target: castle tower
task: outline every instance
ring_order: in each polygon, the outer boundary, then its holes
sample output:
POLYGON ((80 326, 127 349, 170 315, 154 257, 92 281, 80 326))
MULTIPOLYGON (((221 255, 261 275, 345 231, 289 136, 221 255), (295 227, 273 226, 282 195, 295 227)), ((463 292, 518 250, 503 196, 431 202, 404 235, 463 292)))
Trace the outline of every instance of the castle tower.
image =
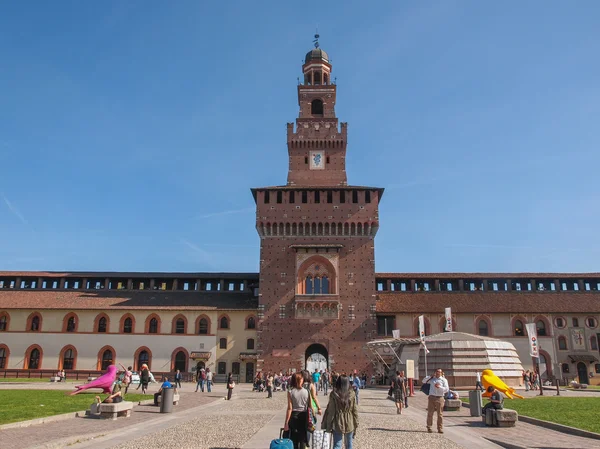
POLYGON ((374 238, 378 229, 378 207, 383 188, 348 185, 345 167, 347 140, 347 123, 338 123, 335 111, 337 87, 331 80, 332 65, 326 52, 317 46, 306 55, 303 71, 303 83, 298 86, 299 115, 295 125, 288 122, 287 135, 289 162, 287 185, 252 189, 257 208, 256 227, 261 240, 259 305, 258 370, 305 369, 309 357, 319 354, 337 371, 370 370, 369 362, 362 350, 363 345, 376 334, 375 304, 376 294, 374 270, 374 238))

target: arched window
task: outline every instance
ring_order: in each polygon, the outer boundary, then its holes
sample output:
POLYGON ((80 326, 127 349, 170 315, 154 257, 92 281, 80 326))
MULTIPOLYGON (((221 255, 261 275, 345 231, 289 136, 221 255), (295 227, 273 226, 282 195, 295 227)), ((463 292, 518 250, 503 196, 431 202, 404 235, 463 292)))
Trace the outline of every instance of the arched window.
POLYGON ((315 71, 314 74, 314 84, 316 85, 320 85, 321 83, 321 72, 319 71, 315 71))
POLYGON ((75 369, 74 368, 75 356, 73 349, 70 348, 63 352, 62 367, 62 369, 69 370, 75 369))
POLYGON ((254 317, 249 317, 247 321, 247 329, 255 329, 256 327, 256 322, 254 317))
POLYGON ((6 369, 6 368, 8 364, 8 356, 9 352, 7 347, 5 346, 0 346, 0 369, 6 369))
POLYGON ((229 321, 228 317, 224 316, 220 319, 219 323, 220 325, 220 329, 229 329, 229 321))
POLYGON ((524 336, 524 329, 523 322, 520 320, 515 320, 514 325, 514 335, 517 336, 524 336))
POLYGON ((227 349, 227 339, 225 338, 221 338, 219 341, 219 348, 222 349, 227 349))
POLYGON ((156 318, 152 318, 149 323, 149 327, 148 332, 151 333, 158 333, 158 321, 156 318))
POLYGON ((321 286, 321 278, 319 277, 315 277, 314 280, 314 294, 321 294, 322 291, 321 286))
POLYGON ((186 372, 187 370, 187 354, 183 351, 178 351, 175 356, 174 361, 174 365, 173 370, 179 370, 182 372, 186 372))
POLYGON ((329 280, 327 276, 325 274, 321 279, 321 293, 324 294, 329 294, 329 280))
POLYGON ((103 353, 102 355, 101 364, 101 370, 103 371, 107 370, 108 367, 113 364, 113 353, 110 349, 106 349, 103 353))
POLYGON ((185 332, 185 322, 183 318, 179 318, 176 322, 176 326, 175 333, 180 334, 184 334, 185 332))
POLYGON ((0 369, 4 369, 6 365, 6 352, 5 348, 0 348, 0 369))
POLYGON ((323 101, 319 99, 316 99, 311 102, 311 115, 316 116, 323 116, 323 101))
POLYGON ((8 316, 6 313, 2 313, 0 316, 0 331, 7 331, 8 329, 8 316))
POLYGON ((124 321, 123 326, 123 333, 132 333, 133 331, 133 321, 131 317, 127 317, 124 321))
POLYGON ((247 340, 247 349, 249 350, 253 350, 255 346, 255 340, 251 338, 247 340))
POLYGON ((590 348, 593 350, 598 350, 598 341, 596 336, 592 336, 591 338, 590 336, 590 348))
POLYGON ((208 333, 209 324, 207 319, 206 318, 202 318, 201 320, 200 318, 198 329, 198 334, 205 335, 209 334, 208 333))
POLYGON ((138 364, 138 370, 140 370, 143 365, 146 364, 150 369, 150 358, 149 354, 147 350, 143 350, 139 352, 137 360, 138 364))
MULTIPOLYGON (((66 329, 67 332, 75 332, 76 326, 76 322, 75 317, 72 316, 68 318, 66 329)), ((67 368, 70 369, 72 368, 67 368)))
POLYGON ((558 340, 558 344, 559 350, 568 350, 566 338, 563 336, 559 336, 558 340))
POLYGON ((30 351, 28 362, 28 369, 39 369, 40 365, 40 358, 41 354, 39 349, 35 348, 30 351))
POLYGON ((305 294, 312 294, 314 293, 313 284, 313 277, 309 275, 309 276, 306 277, 305 284, 305 294))
POLYGON ((546 325, 544 321, 542 320, 538 320, 536 323, 537 335, 540 336, 546 336, 546 325))
POLYGON ((486 321, 482 319, 478 321, 478 334, 481 336, 488 336, 489 330, 487 321, 486 321))
POLYGON ((40 319, 39 315, 34 315, 31 320, 30 331, 40 331, 41 329, 40 323, 40 319))
POLYGON ((106 333, 107 331, 107 321, 106 317, 101 317, 98 321, 98 323, 97 332, 102 333, 106 333))

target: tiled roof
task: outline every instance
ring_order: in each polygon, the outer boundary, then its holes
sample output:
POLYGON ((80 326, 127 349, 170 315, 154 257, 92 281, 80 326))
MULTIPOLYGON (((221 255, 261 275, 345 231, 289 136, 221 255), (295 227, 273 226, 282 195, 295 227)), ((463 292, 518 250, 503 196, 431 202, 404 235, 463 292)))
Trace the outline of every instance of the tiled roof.
POLYGON ((237 292, 200 292, 148 291, 70 291, 0 290, 0 309, 56 309, 79 310, 142 309, 165 310, 213 310, 222 309, 253 310, 258 308, 258 300, 249 293, 237 292))
POLYGON ((59 278, 64 277, 97 278, 105 277, 112 278, 170 278, 231 279, 247 280, 254 279, 258 280, 260 273, 214 273, 210 272, 196 273, 166 272, 89 272, 67 271, 55 272, 57 271, 33 271, 29 272, 7 271, 0 271, 0 277, 38 277, 59 278))
POLYGON ((402 293, 398 292, 378 293, 377 313, 444 313, 445 307, 452 307, 452 313, 591 313, 600 311, 600 293, 578 292, 432 292, 402 293))
POLYGON ((600 273, 459 273, 375 273, 376 278, 420 279, 508 279, 553 279, 576 278, 600 278, 600 273))

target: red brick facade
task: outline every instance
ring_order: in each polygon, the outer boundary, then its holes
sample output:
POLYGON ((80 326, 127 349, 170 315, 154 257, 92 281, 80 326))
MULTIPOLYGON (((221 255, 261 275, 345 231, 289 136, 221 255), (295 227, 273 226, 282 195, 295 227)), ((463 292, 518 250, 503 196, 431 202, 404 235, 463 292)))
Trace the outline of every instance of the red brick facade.
POLYGON ((378 206, 383 188, 347 186, 345 163, 347 140, 347 123, 339 125, 335 113, 336 85, 330 83, 331 67, 324 52, 319 50, 308 53, 303 69, 305 83, 298 86, 299 116, 295 124, 288 124, 287 138, 289 158, 288 182, 286 186, 252 189, 257 205, 257 229, 261 238, 259 312, 258 370, 304 369, 306 363, 307 347, 316 344, 322 346, 332 368, 339 371, 367 370, 371 368, 361 349, 376 333, 375 305, 374 238, 378 228, 378 206))

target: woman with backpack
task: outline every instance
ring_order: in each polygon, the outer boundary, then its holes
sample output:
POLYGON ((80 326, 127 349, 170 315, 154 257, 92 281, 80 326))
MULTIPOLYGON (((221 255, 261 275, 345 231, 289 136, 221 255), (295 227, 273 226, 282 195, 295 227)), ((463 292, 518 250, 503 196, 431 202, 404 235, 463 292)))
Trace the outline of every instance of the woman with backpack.
POLYGON ((352 449, 353 439, 359 423, 358 416, 358 411, 355 394, 350 388, 350 383, 348 377, 342 374, 337 380, 332 393, 329 396, 329 402, 322 421, 322 429, 333 434, 334 449, 341 449, 343 440, 345 440, 346 449, 352 449))

